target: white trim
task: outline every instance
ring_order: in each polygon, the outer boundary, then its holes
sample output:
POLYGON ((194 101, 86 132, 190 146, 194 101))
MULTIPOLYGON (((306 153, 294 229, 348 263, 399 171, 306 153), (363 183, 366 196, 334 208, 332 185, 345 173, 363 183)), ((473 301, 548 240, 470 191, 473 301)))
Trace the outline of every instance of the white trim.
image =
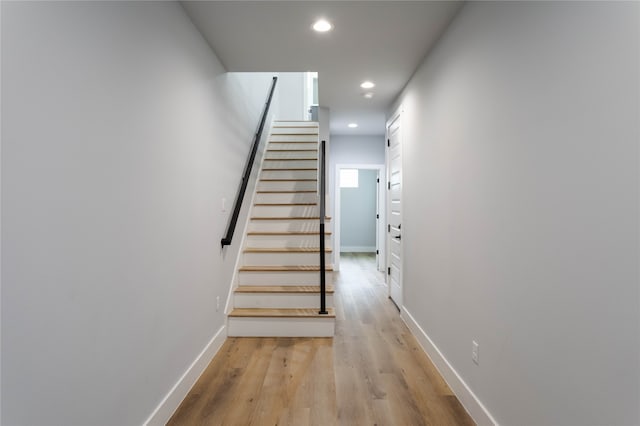
POLYGON ((213 358, 217 353, 226 339, 226 330, 224 324, 217 332, 163 399, 144 423, 144 426, 161 425, 165 425, 169 420, 213 358))
POLYGON ((376 247, 374 246, 344 246, 339 250, 342 252, 360 252, 371 253, 375 253, 376 247))
POLYGON ((412 333, 417 338, 419 344, 438 370, 461 403, 473 419, 476 424, 481 426, 486 425, 499 425, 487 409, 464 381, 438 348, 403 305, 401 312, 401 317, 412 333))
MULTIPOLYGON (((340 267, 340 251, 352 251, 340 248, 340 199, 341 189, 339 183, 340 170, 344 168, 354 169, 377 170, 381 185, 385 185, 386 179, 386 172, 384 164, 365 164, 342 163, 335 164, 334 177, 334 197, 333 238, 334 271, 339 271, 340 267)), ((386 235, 384 231, 386 220, 386 208, 378 212, 380 216, 377 223, 376 236, 378 241, 379 234, 386 235)), ((382 195, 383 199, 379 201, 381 205, 386 205, 386 190, 380 190, 377 195, 378 200, 382 195)), ((379 252, 379 258, 386 259, 386 245, 380 243, 379 252)), ((381 271, 385 271, 385 267, 382 263, 382 268, 377 268, 381 271)), ((372 251, 376 252, 376 246, 372 251)))

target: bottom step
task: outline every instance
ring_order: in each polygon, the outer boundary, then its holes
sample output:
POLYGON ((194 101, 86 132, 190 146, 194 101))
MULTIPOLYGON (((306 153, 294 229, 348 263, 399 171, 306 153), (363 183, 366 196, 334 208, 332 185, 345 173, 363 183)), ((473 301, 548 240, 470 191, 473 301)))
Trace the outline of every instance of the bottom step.
POLYGON ((335 310, 329 307, 327 315, 320 315, 317 308, 311 309, 267 309, 245 308, 236 308, 228 316, 228 336, 233 337, 333 337, 335 329, 335 310))

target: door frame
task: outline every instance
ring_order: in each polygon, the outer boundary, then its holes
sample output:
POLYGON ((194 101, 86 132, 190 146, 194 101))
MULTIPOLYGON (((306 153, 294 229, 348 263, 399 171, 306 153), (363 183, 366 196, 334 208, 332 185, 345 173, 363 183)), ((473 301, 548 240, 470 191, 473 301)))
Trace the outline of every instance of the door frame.
MULTIPOLYGON (((401 104, 388 119, 385 125, 385 171, 390 177, 390 162, 389 129, 394 122, 398 121, 400 132, 399 137, 400 141, 401 161, 401 171, 403 168, 403 155, 403 141, 404 143, 403 133, 402 118, 404 114, 404 108, 401 104)), ((399 282, 400 280, 401 298, 400 303, 394 302, 399 310, 402 312, 402 307, 404 296, 404 285, 403 281, 404 271, 404 242, 400 239, 401 250, 399 282)), ((388 296, 391 300, 391 287, 390 276, 387 271, 391 264, 390 254, 391 250, 386 250, 385 265, 385 279, 388 289, 388 296)), ((390 217, 391 211, 391 201, 389 195, 388 183, 385 183, 386 203, 385 214, 385 218, 390 217)), ((401 176, 400 199, 403 199, 404 188, 402 174, 401 176)), ((388 246, 390 237, 388 230, 385 230, 385 245, 388 246)), ((403 213, 404 209, 401 206, 400 213, 400 223, 403 223, 403 213)), ((385 228, 389 225, 385 223, 385 228)))
MULTIPOLYGON (((340 181, 340 169, 356 169, 377 170, 379 182, 383 185, 378 185, 377 202, 377 206, 386 206, 386 192, 384 184, 386 181, 386 168, 385 164, 360 164, 343 163, 335 165, 334 193, 335 198, 334 202, 333 235, 333 248, 334 270, 338 271, 340 267, 340 221, 341 209, 340 200, 341 196, 340 181)), ((376 248, 379 252, 377 256, 379 260, 377 267, 379 271, 384 271, 386 267, 386 238, 380 238, 387 235, 384 231, 386 224, 386 208, 382 209, 378 208, 378 213, 379 217, 377 221, 376 234, 376 248)))

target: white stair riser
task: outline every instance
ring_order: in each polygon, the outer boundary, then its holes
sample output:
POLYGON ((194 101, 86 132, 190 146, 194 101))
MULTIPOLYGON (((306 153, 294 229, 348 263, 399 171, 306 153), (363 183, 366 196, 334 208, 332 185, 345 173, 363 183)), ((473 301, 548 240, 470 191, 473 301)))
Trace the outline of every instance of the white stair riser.
POLYGON ((268 149, 285 150, 292 151, 313 149, 317 151, 318 149, 318 145, 317 141, 313 141, 309 143, 289 143, 285 141, 281 141, 279 142, 270 142, 268 148, 268 149))
MULTIPOLYGON (((243 254, 243 265, 319 265, 320 261, 320 256, 319 252, 247 252, 243 254)), ((325 253, 325 258, 326 264, 331 264, 331 253, 325 253)))
MULTIPOLYGON (((289 248, 312 247, 319 247, 319 235, 248 235, 246 240, 247 242, 246 246, 249 248, 289 248)), ((331 247, 331 235, 325 235, 325 243, 326 247, 331 247)))
POLYGON ((275 134, 318 134, 318 126, 303 126, 292 124, 285 126, 279 125, 274 126, 271 131, 272 135, 275 134))
POLYGON ((291 193, 256 193, 255 203, 301 203, 318 202, 318 196, 316 192, 295 193, 291 192, 291 193))
POLYGON ((263 164, 263 168, 267 169, 271 169, 276 168, 276 169, 299 168, 318 168, 318 161, 314 159, 303 160, 301 159, 281 160, 265 159, 263 164))
MULTIPOLYGON (((320 302, 320 293, 234 293, 234 307, 241 308, 319 308, 320 302)), ((333 294, 330 293, 326 295, 326 307, 333 307, 333 294)))
POLYGON ((318 206, 316 205, 305 206, 287 205, 254 205, 252 212, 252 216, 261 217, 287 217, 291 216, 300 217, 309 217, 318 216, 318 206))
MULTIPOLYGON (((304 231, 311 232, 319 232, 319 222, 317 218, 313 220, 294 220, 290 221, 284 220, 251 220, 248 227, 249 232, 300 232, 304 231)), ((330 221, 325 222, 325 232, 332 232, 332 227, 330 221)))
POLYGON ((262 170, 261 175, 261 179, 317 179, 318 175, 317 170, 262 170))
POLYGON ((292 121, 284 120, 274 120, 272 128, 285 127, 303 127, 301 126, 309 127, 313 127, 317 128, 319 124, 317 121, 302 121, 296 120, 292 121))
POLYGON ((318 134, 274 134, 272 133, 269 138, 269 142, 291 142, 289 141, 298 142, 316 142, 317 144, 318 138, 318 134))
POLYGON ((228 317, 228 336, 233 337, 333 337, 335 329, 335 318, 273 318, 265 317, 250 318, 228 317))
MULTIPOLYGON (((308 158, 317 160, 318 156, 317 150, 309 151, 300 149, 302 150, 290 151, 267 151, 266 153, 265 160, 273 160, 293 158, 308 158)), ((311 149, 309 146, 307 149, 311 149)))
MULTIPOLYGON (((265 285, 269 286, 278 285, 320 285, 320 271, 279 271, 275 272, 253 271, 239 271, 238 278, 239 285, 265 285)), ((326 272, 326 284, 333 284, 333 272, 326 272)))
MULTIPOLYGON (((301 190, 317 190, 318 185, 316 180, 311 181, 259 181, 257 186, 258 190, 272 191, 276 191, 278 190, 282 191, 301 190)), ((312 179, 316 179, 315 177, 312 179)))

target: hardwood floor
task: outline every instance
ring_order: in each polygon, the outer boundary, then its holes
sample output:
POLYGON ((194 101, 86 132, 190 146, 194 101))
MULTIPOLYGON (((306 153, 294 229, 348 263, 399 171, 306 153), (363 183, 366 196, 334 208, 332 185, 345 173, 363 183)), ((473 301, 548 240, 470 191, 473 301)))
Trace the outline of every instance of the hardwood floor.
POLYGON ((335 294, 336 334, 335 338, 229 338, 168 423, 173 425, 467 425, 474 424, 400 318, 396 307, 388 298, 383 274, 375 271, 375 256, 363 254, 341 254, 341 272, 336 272, 335 294))

